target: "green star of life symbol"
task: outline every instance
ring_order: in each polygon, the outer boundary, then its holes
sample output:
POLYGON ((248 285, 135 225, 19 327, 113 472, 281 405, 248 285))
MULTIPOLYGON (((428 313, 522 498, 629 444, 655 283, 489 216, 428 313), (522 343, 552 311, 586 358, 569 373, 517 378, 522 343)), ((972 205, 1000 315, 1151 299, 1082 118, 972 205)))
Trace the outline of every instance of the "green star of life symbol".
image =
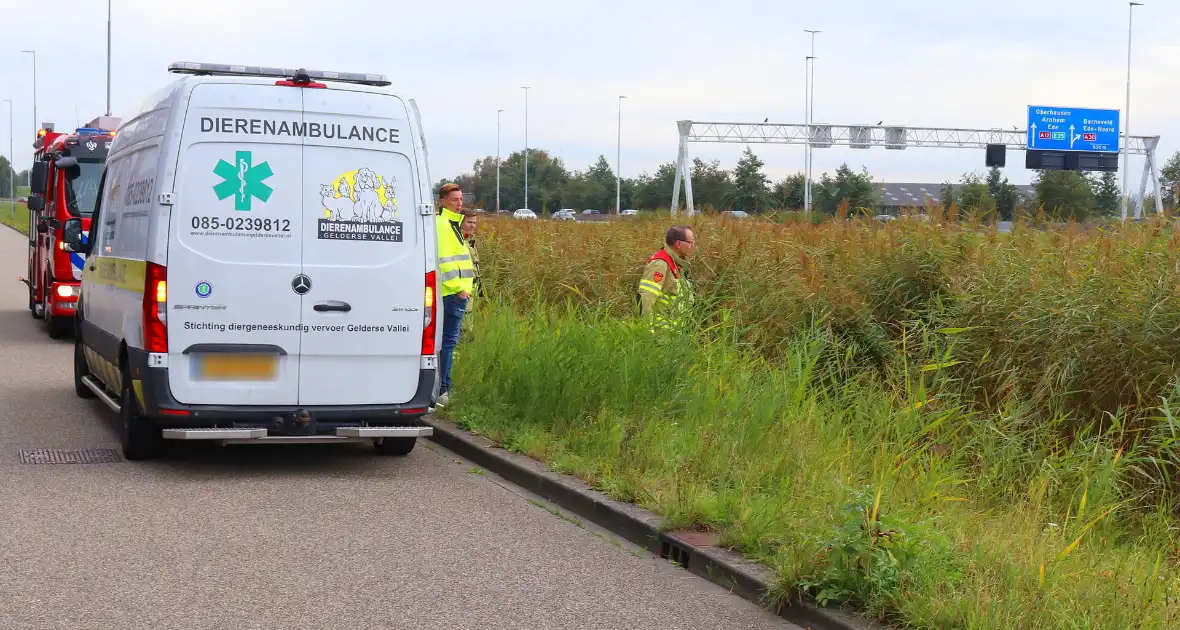
POLYGON ((224 180, 213 188, 219 200, 225 200, 231 196, 235 197, 235 211, 250 211, 253 197, 265 203, 274 190, 262 181, 272 176, 273 172, 268 163, 264 161, 256 166, 252 165, 252 151, 236 151, 235 165, 220 159, 213 172, 224 180))

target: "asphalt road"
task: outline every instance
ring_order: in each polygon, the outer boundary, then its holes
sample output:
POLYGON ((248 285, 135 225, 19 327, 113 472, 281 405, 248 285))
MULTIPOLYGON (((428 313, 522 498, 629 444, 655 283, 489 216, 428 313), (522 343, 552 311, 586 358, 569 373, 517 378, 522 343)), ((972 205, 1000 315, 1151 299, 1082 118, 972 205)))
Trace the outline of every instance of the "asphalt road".
POLYGON ((72 390, 71 340, 52 341, 28 312, 24 286, 14 280, 25 271, 24 235, 0 225, 0 628, 644 628, 796 628, 722 589, 599 531, 549 512, 546 505, 425 440, 406 458, 376 457, 366 445, 219 446, 182 444, 161 461, 78 465, 22 464, 19 448, 119 448, 114 416, 99 401, 78 399, 72 390))

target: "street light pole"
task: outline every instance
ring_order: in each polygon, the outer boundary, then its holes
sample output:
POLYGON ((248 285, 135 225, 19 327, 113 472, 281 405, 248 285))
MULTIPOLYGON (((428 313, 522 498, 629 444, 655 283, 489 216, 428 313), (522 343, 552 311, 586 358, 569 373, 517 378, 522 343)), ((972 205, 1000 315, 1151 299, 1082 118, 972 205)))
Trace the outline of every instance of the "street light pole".
POLYGON ((810 213, 812 202, 812 185, 811 176, 812 172, 813 150, 811 145, 814 99, 814 71, 815 49, 815 35, 822 31, 809 29, 803 30, 811 35, 811 53, 805 60, 807 69, 805 81, 805 121, 807 128, 807 139, 805 147, 805 171, 804 210, 806 215, 810 213))
POLYGON ((111 10, 112 0, 108 0, 107 44, 107 98, 106 115, 111 116, 111 10))
POLYGON ((2 101, 8 104, 10 113, 9 120, 9 135, 10 139, 9 156, 10 186, 9 194, 10 200, 10 221, 15 218, 15 166, 13 162, 14 158, 13 128, 13 109, 14 107, 12 99, 6 99, 2 101))
POLYGON ((499 213, 501 209, 500 196, 500 132, 501 128, 500 115, 504 110, 499 108, 497 111, 497 127, 496 160, 496 212, 499 213))
MULTIPOLYGON (((1133 11, 1134 6, 1141 6, 1142 2, 1129 1, 1128 17, 1127 77, 1126 86, 1126 104, 1123 116, 1123 152, 1124 156, 1123 175, 1123 188, 1122 192, 1123 200, 1121 217, 1124 222, 1127 218, 1130 202, 1128 186, 1129 162, 1129 147, 1130 129, 1129 125, 1130 115, 1130 83, 1131 61, 1131 46, 1133 11)), ((1140 210, 1136 209, 1136 216, 1140 217, 1140 210)))
POLYGON ((34 138, 37 129, 39 128, 40 123, 37 117, 37 97, 36 80, 37 76, 36 55, 36 50, 22 50, 22 53, 27 53, 32 55, 33 65, 33 78, 32 82, 33 92, 33 107, 34 129, 34 138))
POLYGON ((521 86, 525 93, 525 110, 524 114, 525 126, 524 132, 525 140, 524 171, 524 208, 528 208, 528 157, 529 153, 528 140, 528 91, 531 86, 521 86))
POLYGON ((621 215, 621 101, 627 97, 621 94, 618 98, 618 132, 616 166, 616 213, 621 215))

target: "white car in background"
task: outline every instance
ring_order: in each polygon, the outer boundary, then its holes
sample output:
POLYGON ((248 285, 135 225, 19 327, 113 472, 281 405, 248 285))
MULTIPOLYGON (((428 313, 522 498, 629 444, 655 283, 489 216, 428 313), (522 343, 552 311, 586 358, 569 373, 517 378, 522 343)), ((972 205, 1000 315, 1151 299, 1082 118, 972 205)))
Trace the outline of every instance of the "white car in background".
POLYGON ((514 210, 513 217, 517 219, 536 219, 537 217, 535 213, 529 209, 525 208, 514 210))
POLYGON ((572 209, 561 209, 552 215, 552 220, 565 221, 576 221, 575 211, 572 209))
POLYGON ((638 211, 634 209, 623 209, 620 214, 622 216, 634 216, 638 215, 638 211))

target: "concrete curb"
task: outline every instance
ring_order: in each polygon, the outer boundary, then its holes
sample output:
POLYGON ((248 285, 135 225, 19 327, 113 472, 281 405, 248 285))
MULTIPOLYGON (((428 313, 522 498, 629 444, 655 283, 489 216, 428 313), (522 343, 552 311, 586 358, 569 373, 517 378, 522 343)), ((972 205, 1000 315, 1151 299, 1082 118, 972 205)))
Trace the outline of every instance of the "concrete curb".
POLYGON ((772 609, 768 608, 770 587, 774 580, 774 573, 767 567, 726 549, 692 543, 691 535, 664 531, 662 517, 633 504, 616 501, 572 476, 553 473, 543 464, 526 456, 506 451, 493 441, 466 431, 449 421, 429 416, 424 420, 435 429, 429 439, 491 472, 666 559, 676 562, 694 574, 720 585, 791 622, 812 630, 885 630, 886 626, 866 620, 846 610, 823 608, 794 594, 785 602, 772 609))

